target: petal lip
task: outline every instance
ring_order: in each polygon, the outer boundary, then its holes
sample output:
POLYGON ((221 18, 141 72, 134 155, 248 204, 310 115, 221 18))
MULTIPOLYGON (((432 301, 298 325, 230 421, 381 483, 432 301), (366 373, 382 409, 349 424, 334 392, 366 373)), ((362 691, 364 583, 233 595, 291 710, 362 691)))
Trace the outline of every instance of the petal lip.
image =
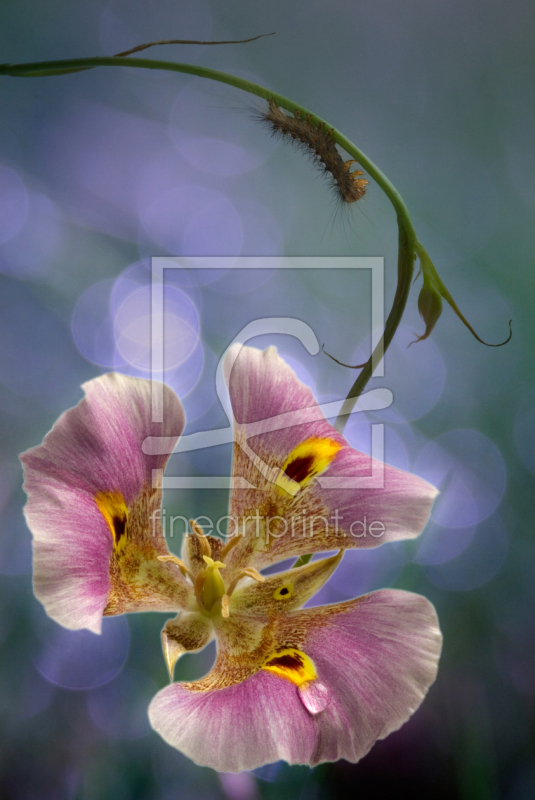
POLYGON ((163 469, 169 455, 147 456, 142 453, 142 443, 147 435, 163 435, 177 441, 184 427, 184 413, 179 400, 170 388, 164 386, 163 423, 152 423, 151 381, 109 372, 82 385, 86 395, 77 406, 63 413, 40 445, 20 455, 25 471, 25 488, 28 498, 24 513, 33 537, 34 565, 34 592, 50 616, 66 628, 76 629, 85 627, 96 633, 100 632, 102 614, 106 606, 110 583, 109 573, 112 539, 106 522, 94 501, 98 492, 119 492, 128 506, 152 485, 152 469, 163 469))
POLYGON ((308 763, 316 738, 313 719, 298 698, 296 685, 265 671, 261 671, 240 684, 212 692, 195 692, 175 682, 158 693, 149 706, 149 717, 152 727, 172 746, 180 750, 198 765, 211 767, 222 772, 240 772, 283 759, 289 763, 304 764, 308 763))
POLYGON ((211 621, 198 612, 183 611, 176 618, 167 620, 161 632, 162 646, 171 681, 172 681, 174 668, 178 659, 187 652, 195 652, 204 648, 214 637, 215 633, 211 621))
POLYGON ((150 704, 149 715, 152 726, 170 745, 180 750, 197 763, 223 771, 236 772, 282 759, 289 763, 313 765, 342 758, 355 763, 366 754, 375 742, 401 726, 419 706, 436 675, 442 640, 434 608, 424 597, 399 590, 382 590, 345 603, 293 612, 281 619, 276 632, 279 641, 300 649, 314 661, 318 684, 313 681, 299 688, 289 681, 262 669, 240 683, 212 690, 210 680, 184 685, 175 683, 159 692, 150 704))
POLYGON ((355 763, 368 752, 375 742, 401 727, 418 708, 436 677, 442 644, 442 638, 434 606, 423 596, 400 590, 379 590, 347 603, 296 612, 300 626, 310 625, 310 635, 307 643, 308 651, 316 666, 319 680, 327 687, 331 695, 331 703, 316 718, 320 735, 309 764, 313 765, 342 758, 355 763), (321 625, 321 616, 326 617, 326 624, 321 625), (309 612, 319 611, 317 616, 309 612))

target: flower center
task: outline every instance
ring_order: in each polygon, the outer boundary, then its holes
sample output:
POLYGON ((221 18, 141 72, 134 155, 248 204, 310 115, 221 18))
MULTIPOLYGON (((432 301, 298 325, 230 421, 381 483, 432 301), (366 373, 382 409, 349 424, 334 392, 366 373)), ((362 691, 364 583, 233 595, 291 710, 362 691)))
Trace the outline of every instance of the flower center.
POLYGON ((203 571, 202 576, 203 580, 202 587, 202 602, 206 611, 211 612, 215 604, 222 598, 225 593, 225 586, 219 570, 225 567, 225 564, 219 561, 214 561, 210 556, 204 555, 203 559, 207 565, 203 571))

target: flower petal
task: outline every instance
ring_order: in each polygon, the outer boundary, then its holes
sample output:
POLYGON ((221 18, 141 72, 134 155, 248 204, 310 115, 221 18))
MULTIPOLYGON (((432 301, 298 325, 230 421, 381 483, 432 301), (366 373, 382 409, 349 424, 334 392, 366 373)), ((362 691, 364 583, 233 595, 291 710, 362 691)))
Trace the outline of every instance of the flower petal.
MULTIPOLYGON (((383 590, 346 603, 294 612, 280 619, 273 634, 282 653, 303 653, 318 676, 297 686, 298 681, 281 677, 289 669, 282 666, 278 675, 263 668, 241 683, 212 682, 209 676, 201 681, 188 684, 174 684, 162 690, 153 700, 149 709, 151 724, 167 742, 200 764, 231 772, 254 768, 280 759, 293 763, 315 764, 344 758, 354 763, 366 754, 375 741, 400 727, 419 705, 435 677, 441 644, 441 637, 433 607, 424 597, 401 591, 383 590)), ((219 657, 211 674, 225 675, 225 666, 219 657)))
POLYGON ((287 613, 292 610, 299 608, 319 590, 331 576, 341 560, 342 552, 329 558, 314 561, 306 565, 271 575, 262 582, 252 582, 243 586, 238 586, 231 596, 230 609, 230 614, 240 614, 256 616, 271 617, 287 613))
POLYGON ((314 749, 317 734, 314 720, 297 697, 295 686, 266 671, 260 671, 242 683, 209 693, 192 691, 180 683, 174 683, 158 693, 149 706, 149 717, 152 727, 172 746, 178 749, 198 764, 209 766, 221 772, 238 772, 283 759, 291 763, 307 763, 314 749))
POLYGON ((162 631, 162 644, 164 655, 170 676, 172 680, 175 663, 185 652, 193 652, 203 649, 214 637, 214 630, 211 621, 198 612, 181 612, 178 617, 167 621, 162 631))
POLYGON ((235 445, 233 463, 233 477, 243 477, 254 489, 232 488, 229 514, 237 521, 237 533, 243 538, 228 555, 226 576, 230 576, 245 565, 260 568, 298 554, 321 552, 343 548, 374 547, 385 542, 418 536, 428 519, 437 490, 421 478, 384 464, 384 488, 351 488, 351 479, 368 475, 373 465, 369 456, 354 450, 324 417, 309 388, 305 386, 272 347, 263 352, 243 346, 239 351, 233 348, 226 360, 226 372, 235 420, 235 445), (340 486, 321 486, 321 480, 337 478, 340 486))
POLYGON ((398 590, 381 590, 347 603, 295 612, 292 619, 282 624, 280 634, 289 636, 296 626, 308 627, 309 633, 298 643, 314 662, 320 684, 327 689, 330 699, 324 710, 315 716, 319 735, 310 760, 311 765, 343 758, 354 763, 364 756, 378 738, 384 738, 403 724, 419 706, 436 676, 442 640, 434 607, 422 596, 398 590))
POLYGON ((50 616, 66 627, 73 629, 86 627, 99 633, 102 614, 141 610, 177 610, 185 605, 188 585, 175 566, 158 562, 158 556, 168 553, 162 534, 158 512, 161 501, 161 488, 153 485, 152 470, 163 470, 168 455, 149 456, 142 453, 142 442, 146 436, 168 436, 171 451, 184 426, 184 413, 178 398, 168 386, 163 391, 163 423, 151 422, 151 381, 108 373, 83 385, 86 396, 76 407, 64 413, 41 444, 21 455, 25 471, 25 488, 29 498, 24 512, 34 540, 34 591, 50 616))

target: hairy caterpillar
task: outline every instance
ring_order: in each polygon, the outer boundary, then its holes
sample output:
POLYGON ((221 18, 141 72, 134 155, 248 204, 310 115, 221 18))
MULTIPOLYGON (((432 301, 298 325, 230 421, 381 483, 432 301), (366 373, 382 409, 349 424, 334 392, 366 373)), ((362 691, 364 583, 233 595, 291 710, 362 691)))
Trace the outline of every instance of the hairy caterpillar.
POLYGON ((323 124, 317 126, 312 123, 309 116, 302 118, 297 109, 292 117, 288 115, 270 98, 268 111, 259 113, 260 118, 270 129, 273 135, 281 137, 287 135, 299 146, 312 157, 315 164, 323 171, 330 174, 334 181, 334 186, 340 199, 346 203, 356 202, 364 196, 369 181, 361 177, 365 173, 360 170, 350 171, 350 166, 356 162, 352 160, 344 162, 336 147, 330 130, 326 129, 323 124))

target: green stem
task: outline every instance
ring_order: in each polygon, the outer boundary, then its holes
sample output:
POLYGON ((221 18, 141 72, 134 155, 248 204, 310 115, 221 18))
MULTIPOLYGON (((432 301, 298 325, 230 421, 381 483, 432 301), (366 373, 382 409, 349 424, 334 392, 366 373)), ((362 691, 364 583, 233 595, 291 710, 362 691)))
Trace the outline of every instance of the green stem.
POLYGON ((342 432, 349 414, 390 344, 401 319, 408 297, 413 270, 417 239, 408 210, 399 192, 379 168, 352 142, 328 122, 301 105, 280 94, 245 79, 201 66, 160 60, 112 56, 105 57, 0 65, 0 74, 16 77, 40 77, 66 74, 103 66, 115 66, 172 71, 191 75, 227 84, 267 100, 271 99, 280 107, 291 113, 299 111, 302 116, 308 116, 314 125, 325 125, 332 133, 333 139, 361 166, 386 194, 396 211, 399 231, 398 284, 392 308, 387 319, 384 333, 379 343, 352 387, 337 419, 336 426, 342 432))
POLYGON ((392 307, 387 319, 382 337, 351 388, 347 397, 343 404, 335 424, 338 431, 342 433, 350 413, 390 344, 399 325, 405 309, 411 285, 414 270, 415 252, 417 242, 412 225, 409 231, 398 215, 398 283, 392 307))

